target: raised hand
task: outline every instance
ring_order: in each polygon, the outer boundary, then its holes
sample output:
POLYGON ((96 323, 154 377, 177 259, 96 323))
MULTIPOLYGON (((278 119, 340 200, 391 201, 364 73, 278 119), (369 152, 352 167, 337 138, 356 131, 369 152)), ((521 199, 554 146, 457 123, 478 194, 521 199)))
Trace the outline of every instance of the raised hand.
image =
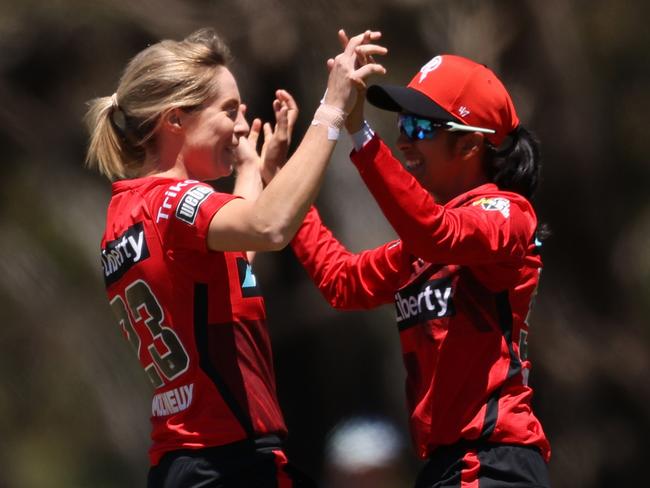
POLYGON ((381 64, 375 62, 373 56, 386 54, 387 48, 373 43, 381 38, 381 33, 377 31, 366 31, 349 39, 343 30, 339 30, 339 38, 344 48, 343 52, 327 62, 330 73, 326 93, 324 99, 324 103, 331 105, 342 110, 348 115, 355 106, 359 96, 358 92, 366 89, 366 79, 373 74, 385 74, 386 70, 381 64))
MULTIPOLYGON (((358 87, 356 102, 350 112, 349 112, 345 121, 345 127, 350 135, 360 130, 365 119, 364 112, 366 87, 358 87)), ((357 48, 357 61, 355 66, 358 68, 369 63, 376 63, 371 53, 366 55, 366 50, 367 46, 362 45, 357 48)), ((338 31, 338 37, 342 47, 345 50, 349 42, 349 38, 343 29, 338 31)), ((334 59, 328 60, 328 69, 333 65, 334 59)))
MULTIPOLYGON (((257 118, 252 121, 249 134, 239 138, 239 143, 235 151, 236 157, 235 168, 236 178, 233 193, 248 199, 253 200, 257 199, 263 188, 261 174, 262 162, 256 150, 257 144, 262 126, 262 121, 257 118)), ((246 105, 241 104, 240 110, 243 117, 246 111, 246 105)))
POLYGON ((261 149, 261 153, 262 165, 261 172, 264 183, 268 183, 282 166, 286 162, 294 126, 298 116, 298 107, 294 99, 288 91, 284 90, 277 90, 273 106, 276 122, 273 128, 270 123, 265 123, 263 127, 264 133, 264 143, 261 149))

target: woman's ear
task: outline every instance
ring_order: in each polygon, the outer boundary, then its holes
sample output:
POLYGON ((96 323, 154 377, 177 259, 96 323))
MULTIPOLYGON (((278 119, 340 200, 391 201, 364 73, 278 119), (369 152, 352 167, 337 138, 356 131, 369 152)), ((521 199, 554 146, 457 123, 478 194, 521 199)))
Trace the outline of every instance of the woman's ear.
POLYGON ((468 159, 480 153, 484 143, 484 134, 477 132, 470 132, 459 137, 456 142, 456 148, 457 153, 461 159, 468 159))
POLYGON ((173 108, 167 112, 163 115, 163 126, 168 130, 172 132, 178 132, 182 131, 182 116, 181 109, 177 108, 173 108))

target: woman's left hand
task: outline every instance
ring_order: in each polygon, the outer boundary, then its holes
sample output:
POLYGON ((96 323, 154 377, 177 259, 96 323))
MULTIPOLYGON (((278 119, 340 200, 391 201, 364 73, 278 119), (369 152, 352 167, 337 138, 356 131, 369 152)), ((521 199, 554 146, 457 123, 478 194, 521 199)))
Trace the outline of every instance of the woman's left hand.
MULTIPOLYGON (((235 151, 236 156, 235 165, 235 170, 237 174, 250 169, 257 169, 258 172, 261 167, 260 157, 256 149, 262 125, 261 119, 257 118, 252 121, 249 132, 246 136, 239 137, 239 141, 235 151)), ((245 104, 241 104, 239 109, 242 117, 245 117, 247 107, 245 104)))
POLYGON ((264 183, 268 184, 287 160, 289 147, 294 126, 298 116, 298 107, 294 99, 289 92, 280 89, 276 91, 276 99, 272 102, 276 120, 274 128, 268 122, 263 125, 264 137, 264 141, 261 151, 261 157, 262 163, 261 172, 264 183))

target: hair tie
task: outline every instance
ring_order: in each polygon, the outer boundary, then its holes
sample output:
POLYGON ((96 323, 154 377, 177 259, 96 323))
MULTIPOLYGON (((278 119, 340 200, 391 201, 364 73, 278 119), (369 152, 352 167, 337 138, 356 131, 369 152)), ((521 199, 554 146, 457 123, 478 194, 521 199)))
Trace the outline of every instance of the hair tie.
POLYGON ((126 117, 123 111, 119 106, 118 102, 117 93, 115 92, 110 96, 111 102, 111 107, 112 111, 110 115, 111 119, 115 126, 123 132, 126 130, 126 117))

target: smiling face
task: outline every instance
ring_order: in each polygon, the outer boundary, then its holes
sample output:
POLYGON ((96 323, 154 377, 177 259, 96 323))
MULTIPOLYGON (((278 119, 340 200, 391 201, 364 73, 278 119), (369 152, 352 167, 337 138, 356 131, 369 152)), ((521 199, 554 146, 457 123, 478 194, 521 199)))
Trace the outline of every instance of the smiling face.
POLYGON ((405 134, 401 133, 397 141, 397 147, 403 154, 404 166, 416 179, 422 186, 435 196, 441 194, 446 182, 452 177, 457 168, 456 160, 449 142, 450 133, 443 130, 438 130, 433 138, 414 141, 408 138, 405 134))
POLYGON ((200 180, 213 180, 231 174, 235 160, 234 150, 238 145, 240 137, 246 135, 249 130, 249 126, 244 117, 240 96, 236 81, 230 71, 225 68, 219 68, 215 74, 214 82, 218 88, 216 97, 208 101, 197 110, 179 112, 179 122, 184 135, 183 142, 178 156, 183 162, 189 178, 200 180))
POLYGON ((413 140, 402 130, 397 140, 397 147, 402 153, 405 168, 419 183, 425 189, 434 196, 439 203, 445 203, 456 196, 487 181, 482 165, 483 151, 483 135, 478 133, 464 133, 452 132, 442 129, 436 129, 431 137, 413 140))

